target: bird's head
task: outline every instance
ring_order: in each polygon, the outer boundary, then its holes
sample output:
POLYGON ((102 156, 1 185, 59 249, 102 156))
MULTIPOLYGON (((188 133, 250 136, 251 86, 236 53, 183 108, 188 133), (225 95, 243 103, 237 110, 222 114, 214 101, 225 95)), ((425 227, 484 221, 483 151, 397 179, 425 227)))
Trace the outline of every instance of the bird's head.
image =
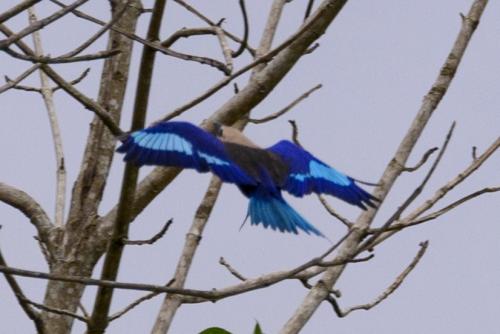
POLYGON ((222 123, 215 121, 213 123, 214 128, 214 132, 213 132, 215 136, 222 138, 223 136, 223 129, 224 127, 222 123))

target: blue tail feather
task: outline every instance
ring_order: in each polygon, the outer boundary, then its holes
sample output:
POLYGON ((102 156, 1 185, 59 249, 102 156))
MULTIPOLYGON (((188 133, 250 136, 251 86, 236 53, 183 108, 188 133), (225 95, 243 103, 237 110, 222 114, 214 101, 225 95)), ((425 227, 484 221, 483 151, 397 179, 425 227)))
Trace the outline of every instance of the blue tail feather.
POLYGON ((269 227, 274 230, 278 230, 281 232, 286 232, 298 234, 298 228, 309 234, 314 234, 320 236, 324 236, 320 231, 310 224, 298 213, 278 194, 263 193, 262 191, 257 191, 250 196, 248 211, 252 225, 262 224, 265 228, 269 227))

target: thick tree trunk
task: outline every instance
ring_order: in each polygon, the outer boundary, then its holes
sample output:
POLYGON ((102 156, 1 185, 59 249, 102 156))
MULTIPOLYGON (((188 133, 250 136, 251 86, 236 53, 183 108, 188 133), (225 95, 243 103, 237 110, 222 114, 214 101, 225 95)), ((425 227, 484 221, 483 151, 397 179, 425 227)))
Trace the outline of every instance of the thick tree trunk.
MULTIPOLYGON (((91 124, 86 148, 79 176, 74 184, 68 221, 58 236, 50 272, 56 274, 90 277, 93 269, 99 258, 105 250, 107 242, 106 235, 96 235, 96 227, 99 223, 98 214, 98 208, 101 201, 113 155, 116 139, 96 116, 91 124)), ((98 102, 102 106, 106 109, 118 124, 128 79, 132 46, 132 41, 121 34, 111 31, 108 44, 108 49, 120 49, 121 53, 105 61, 102 74, 98 102)), ((84 286, 77 284, 53 281, 49 281, 46 291, 44 304, 49 307, 76 312, 82 294, 84 290, 84 286)), ((119 13, 123 5, 128 2, 128 7, 117 24, 120 28, 131 33, 135 32, 136 24, 141 11, 141 1, 112 1, 112 14, 119 13)), ((63 316, 48 312, 43 312, 42 317, 47 333, 54 334, 65 334, 70 332, 73 321, 72 317, 63 316)))

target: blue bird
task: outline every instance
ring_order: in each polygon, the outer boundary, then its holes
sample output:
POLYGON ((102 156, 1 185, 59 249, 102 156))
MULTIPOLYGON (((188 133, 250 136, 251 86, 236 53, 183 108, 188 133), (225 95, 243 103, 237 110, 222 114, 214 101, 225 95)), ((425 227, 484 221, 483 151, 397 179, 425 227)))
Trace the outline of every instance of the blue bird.
POLYGON ((219 177, 223 182, 234 183, 249 200, 248 215, 252 225, 262 224, 265 228, 298 234, 300 229, 308 234, 323 235, 320 231, 308 222, 284 200, 280 191, 284 190, 295 196, 300 197, 312 193, 332 195, 365 210, 366 206, 375 207, 375 198, 357 185, 352 178, 327 165, 302 148, 287 140, 282 140, 269 148, 263 149, 259 147, 234 128, 216 124, 216 136, 190 123, 174 121, 158 123, 148 128, 133 132, 126 136, 117 151, 125 154, 124 160, 139 166, 146 165, 171 166, 194 169, 200 172, 211 172, 219 177))

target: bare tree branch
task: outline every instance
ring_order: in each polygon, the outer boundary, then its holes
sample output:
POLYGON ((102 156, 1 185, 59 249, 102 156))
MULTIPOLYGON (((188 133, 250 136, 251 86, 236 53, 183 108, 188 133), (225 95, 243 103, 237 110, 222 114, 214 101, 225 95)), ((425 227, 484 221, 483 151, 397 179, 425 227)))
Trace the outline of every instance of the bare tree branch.
MULTIPOLYGON (((186 3, 185 1, 181 0, 174 0, 174 1, 199 18, 210 26, 212 27, 216 25, 216 22, 215 22, 211 20, 193 7, 186 3)), ((245 48, 253 55, 251 56, 255 56, 256 53, 254 49, 250 47, 246 41, 246 38, 241 39, 232 34, 227 31, 223 30, 226 35, 231 39, 241 45, 245 45, 245 48)), ((233 57, 237 57, 234 54, 233 57)), ((241 3, 240 6, 241 8, 241 3)))
MULTIPOLYGON (((19 304, 27 316, 33 321, 38 333, 42 334, 46 333, 44 329, 43 323, 39 315, 28 303, 24 293, 21 288, 14 276, 8 273, 4 273, 5 278, 8 284, 15 296, 19 304)), ((8 267, 0 248, 0 267, 8 267)))
MULTIPOLYGON (((178 261, 175 273, 173 277, 173 287, 180 288, 184 287, 193 259, 195 255, 205 227, 207 223, 219 194, 222 184, 219 178, 213 176, 204 196, 196 211, 193 221, 188 233, 186 234, 186 238, 181 255, 178 261)), ((152 334, 163 333, 167 331, 170 326, 172 320, 183 301, 181 297, 176 295, 167 295, 163 302, 153 328, 152 334)))
MULTIPOLYGON (((470 194, 459 199, 439 210, 432 213, 419 218, 411 222, 403 224, 399 223, 392 225, 385 229, 385 231, 398 231, 410 227, 422 224, 432 220, 436 219, 466 202, 487 193, 497 192, 500 191, 500 187, 487 187, 470 194)), ((371 229, 368 233, 376 233, 380 231, 380 229, 371 229)))
POLYGON ((0 87, 0 94, 12 88, 16 87, 16 85, 27 77, 35 71, 40 67, 40 64, 37 64, 33 65, 17 77, 16 78, 11 80, 6 76, 5 78, 7 83, 4 85, 0 87))
MULTIPOLYGON (((16 83, 17 78, 13 80, 7 76, 5 76, 6 81, 10 84, 14 84, 13 89, 21 90, 31 92, 35 92, 41 94, 41 88, 33 87, 32 86, 20 85, 16 83)), ((90 71, 90 68, 88 68, 80 74, 77 78, 69 82, 69 84, 73 85, 77 84, 83 80, 87 76, 90 71)), ((50 88, 52 92, 54 92, 62 88, 60 86, 56 86, 50 88)), ((40 67, 40 64, 38 64, 32 66, 40 67)))
POLYGON ((0 182, 0 201, 1 201, 19 210, 28 218, 35 227, 41 240, 49 247, 49 235, 53 227, 51 220, 41 206, 29 195, 23 191, 14 187, 8 185, 4 183, 0 182))
POLYGON ((331 207, 327 201, 322 195, 317 196, 324 208, 326 209, 328 213, 337 219, 348 228, 352 228, 353 223, 336 212, 336 210, 331 207))
POLYGON ((42 0, 24 0, 13 7, 7 10, 0 14, 0 24, 22 12, 28 8, 36 4, 42 0))
POLYGON ((232 52, 229 46, 228 42, 224 33, 220 26, 214 26, 214 30, 218 39, 220 45, 222 50, 223 55, 225 60, 225 64, 227 71, 227 75, 229 75, 233 70, 233 61, 232 52))
MULTIPOLYGON (((267 287, 289 279, 302 279, 299 274, 309 268, 322 263, 325 258, 337 249, 342 242, 349 236, 350 232, 329 248, 322 254, 292 269, 274 272, 250 279, 238 284, 220 289, 205 290, 201 290, 177 288, 173 286, 158 285, 135 283, 126 283, 107 280, 103 280, 74 276, 59 275, 27 270, 0 265, 0 272, 18 276, 82 284, 88 286, 95 286, 129 290, 147 291, 172 294, 186 296, 182 301, 184 303, 197 303, 210 301, 214 301, 251 291, 267 287)), ((340 266, 345 264, 345 261, 337 261, 328 263, 329 266, 340 266)), ((176 282, 171 279, 171 285, 176 282)))
POLYGON ((153 244, 157 241, 163 237, 168 230, 173 221, 172 219, 169 219, 164 225, 160 231, 151 238, 146 240, 132 240, 126 239, 126 238, 122 240, 126 245, 145 245, 145 244, 149 245, 153 244))
POLYGON ((232 53, 232 58, 236 58, 241 55, 247 46, 248 41, 249 29, 248 16, 246 11, 245 2, 244 0, 239 0, 239 4, 242 14, 243 19, 244 31, 243 39, 240 44, 240 46, 237 51, 233 52, 232 53))
POLYGON ((310 16, 312 9, 314 5, 314 0, 308 0, 308 2, 304 16, 304 21, 310 16))
MULTIPOLYGON (((139 171, 139 167, 133 164, 126 164, 123 176, 118 209, 111 236, 110 243, 104 261, 101 278, 105 280, 116 280, 124 247, 123 238, 127 238, 129 225, 132 220, 132 208, 130 204, 134 202, 134 197, 139 171)), ((131 129, 136 130, 144 127, 156 54, 155 50, 145 45, 142 51, 141 64, 138 77, 131 129)), ((109 319, 108 314, 110 309, 113 290, 105 287, 99 287, 96 297, 88 328, 88 334, 99 334, 104 333, 109 323, 109 319)), ((159 33, 161 26, 166 0, 156 0, 154 6, 148 29, 147 36, 148 40, 159 40, 159 33)))
MULTIPOLYGON (((205 57, 198 56, 181 53, 161 46, 156 40, 152 40, 144 39, 134 34, 117 27, 112 26, 108 29, 110 29, 117 32, 152 49, 160 52, 166 55, 185 60, 198 62, 202 64, 208 65, 216 68, 226 73, 227 70, 225 65, 217 60, 205 57)), ((103 26, 107 25, 106 23, 80 11, 73 10, 72 13, 79 17, 103 26)), ((66 7, 63 3, 57 0, 49 0, 52 2, 66 9, 66 7)))
POLYGON ((472 153, 471 151, 472 157, 472 159, 475 160, 477 159, 477 147, 475 146, 472 147, 472 153))
POLYGON ((289 111, 294 107, 300 103, 302 101, 307 98, 315 91, 321 88, 322 88, 322 84, 318 84, 304 93, 289 104, 285 107, 277 112, 270 115, 266 117, 259 119, 253 119, 251 117, 248 121, 251 123, 258 124, 267 122, 275 119, 281 116, 289 111))
POLYGON ((109 22, 104 25, 93 35, 79 46, 73 50, 69 52, 58 57, 63 59, 66 58, 72 58, 80 53, 91 45, 121 19, 132 2, 132 0, 130 0, 125 3, 123 7, 113 15, 109 22))
MULTIPOLYGON (((453 122, 440 149, 439 153, 431 167, 420 184, 410 195, 398 208, 390 217, 380 228, 378 232, 373 235, 360 246, 360 249, 369 249, 373 242, 392 224, 399 219, 401 215, 410 205, 421 193, 437 167, 443 157, 453 133, 456 124, 457 123, 453 122)), ((403 169, 405 167, 399 167, 403 169)))
POLYGON ((38 56, 24 55, 16 52, 9 48, 6 48, 4 51, 8 54, 14 58, 22 60, 29 61, 34 63, 49 64, 60 64, 80 62, 84 62, 112 57, 122 52, 118 49, 107 50, 101 51, 91 54, 84 55, 72 57, 51 57, 42 55, 38 56))
POLYGON ((236 270, 222 257, 220 257, 219 262, 222 266, 223 266, 234 276, 238 279, 242 281, 246 281, 247 279, 236 270))
MULTIPOLYGON (((56 160, 56 191, 55 206, 54 225, 57 227, 63 227, 64 211, 66 200, 66 172, 64 160, 63 144, 59 125, 56 113, 52 90, 49 85, 49 81, 47 75, 42 71, 40 71, 41 92, 47 111, 52 134, 56 160)), ((41 38, 39 31, 34 31, 32 35, 34 45, 35 55, 39 56, 43 54, 41 38)), ((28 9, 29 21, 30 24, 34 24, 37 20, 35 9, 36 8, 32 7, 28 9)))
POLYGON ((414 258, 411 262, 405 269, 386 290, 373 301, 370 303, 349 307, 347 310, 343 311, 335 307, 336 312, 339 317, 344 317, 354 311, 359 310, 369 310, 376 306, 395 292, 398 287, 403 283, 406 278, 410 273, 418 264, 425 253, 430 242, 426 241, 419 244, 420 248, 418 252, 414 258))
MULTIPOLYGON (((94 101, 76 89, 68 82, 62 78, 59 74, 46 64, 42 64, 41 69, 57 84, 65 91, 79 102, 85 107, 96 114, 115 136, 121 136, 124 132, 116 125, 114 120, 104 108, 94 101)), ((34 56, 34 51, 21 41, 17 41, 16 44, 24 53, 30 56, 34 56)), ((0 31, 7 36, 12 36, 13 32, 9 28, 2 24, 0 24, 0 31)))
POLYGON ((496 192, 500 191, 500 187, 487 187, 463 197, 456 201, 437 211, 420 218, 417 220, 410 223, 404 226, 415 225, 420 224, 437 218, 459 206, 464 203, 481 195, 488 193, 496 192))
MULTIPOLYGON (((315 24, 314 18, 305 24, 295 33, 277 47, 261 56, 258 56, 254 61, 220 81, 205 92, 182 106, 177 108, 173 111, 158 121, 157 122, 169 120, 180 115, 194 106, 205 100, 227 85, 233 80, 241 75, 254 68, 258 69, 258 65, 268 62, 281 52, 284 50, 297 40, 315 24)), ((232 124, 236 120, 232 120, 227 124, 232 124)), ((318 19, 322 16, 318 15, 315 19, 318 19)), ((275 0, 279 2, 283 0, 275 0)), ((271 42, 266 40, 266 43, 271 42)), ((218 117, 215 114, 214 117, 218 117)), ((221 123, 225 123, 223 120, 221 123)))
MULTIPOLYGON (((487 0, 474 0, 466 20, 463 20, 462 26, 455 42, 438 76, 431 89, 425 97, 421 106, 409 130, 401 142, 394 156, 381 177, 380 186, 375 189, 374 196, 382 201, 390 191, 394 183, 401 173, 401 169, 397 166, 404 166, 417 141, 425 127, 451 83, 469 42, 479 22, 481 16, 487 4, 487 0)), ((322 284, 316 284, 311 290, 280 331, 280 334, 294 334, 300 331, 328 294, 340 276, 344 268, 341 266, 328 268, 321 277, 322 284)), ((377 209, 364 211, 357 220, 353 232, 341 247, 339 251, 343 258, 353 256, 358 251, 358 247, 375 216, 377 209)), ((328 2, 323 2, 315 12, 319 11, 328 2)))
MULTIPOLYGON (((255 55, 257 59, 271 50, 272 45, 281 15, 284 7, 287 1, 281 0, 274 0, 272 4, 270 9, 265 27, 258 47, 255 55)), ((254 74, 260 71, 266 66, 263 62, 257 66, 253 71, 252 79, 254 74)))
POLYGON ((87 2, 89 0, 78 0, 49 16, 41 20, 34 22, 24 29, 21 30, 21 31, 10 36, 4 40, 0 40, 0 50, 4 50, 14 43, 20 40, 24 37, 32 33, 41 29, 51 23, 55 21, 64 16, 76 8, 87 2))
POLYGON ((47 312, 61 315, 70 317, 81 321, 87 324, 88 320, 88 319, 75 313, 64 310, 46 306, 42 304, 26 299, 25 298, 25 302, 39 309, 47 312))
POLYGON ((407 172, 412 172, 417 170, 426 163, 429 157, 438 149, 437 147, 433 147, 425 152, 421 159, 415 166, 411 167, 403 167, 402 171, 407 172))
MULTIPOLYGON (((498 137, 488 148, 484 153, 475 160, 464 170, 451 180, 436 191, 433 196, 424 201, 420 206, 415 209, 405 217, 400 220, 399 226, 403 226, 414 222, 420 220, 419 217, 432 207, 449 192, 466 179, 482 165, 492 155, 500 148, 500 137, 498 137)), ((482 194, 483 192, 479 191, 468 196, 444 208, 444 212, 440 213, 441 210, 435 213, 421 218, 422 219, 431 220, 434 214, 439 213, 438 216, 454 208, 467 200, 482 194)), ((373 239, 370 243, 371 246, 375 246, 395 233, 400 229, 381 233, 380 232, 376 233, 380 235, 374 240, 373 236, 369 239, 373 239)), ((365 246, 361 248, 364 249, 371 247, 365 242, 365 246)), ((497 191, 496 188, 490 188, 494 191, 497 191)))
POLYGON ((194 36, 207 35, 215 35, 215 31, 214 31, 213 27, 206 27, 202 28, 183 28, 179 30, 176 31, 161 43, 161 46, 168 48, 178 41, 181 38, 186 38, 194 36))
POLYGON ((151 299, 159 295, 161 293, 159 292, 151 292, 138 299, 126 307, 122 310, 115 313, 110 316, 108 321, 111 322, 119 318, 124 315, 143 302, 151 299))

